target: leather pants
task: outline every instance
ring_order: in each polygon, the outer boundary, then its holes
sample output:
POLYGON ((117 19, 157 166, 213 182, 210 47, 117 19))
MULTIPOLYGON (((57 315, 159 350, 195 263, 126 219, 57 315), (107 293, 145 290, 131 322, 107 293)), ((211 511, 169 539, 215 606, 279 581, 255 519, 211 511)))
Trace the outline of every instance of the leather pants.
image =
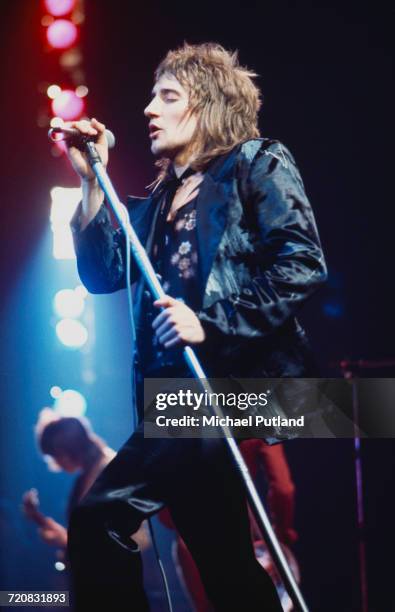
POLYGON ((256 560, 251 541, 249 520, 243 486, 223 439, 145 439, 140 427, 124 445, 71 515, 69 529, 69 557, 71 566, 75 611, 95 609, 95 605, 120 612, 127 611, 145 612, 149 607, 143 588, 141 557, 130 535, 136 532, 142 522, 166 505, 180 534, 187 545, 196 563, 209 599, 218 612, 229 612, 243 609, 249 612, 281 612, 282 608, 272 581, 256 560))

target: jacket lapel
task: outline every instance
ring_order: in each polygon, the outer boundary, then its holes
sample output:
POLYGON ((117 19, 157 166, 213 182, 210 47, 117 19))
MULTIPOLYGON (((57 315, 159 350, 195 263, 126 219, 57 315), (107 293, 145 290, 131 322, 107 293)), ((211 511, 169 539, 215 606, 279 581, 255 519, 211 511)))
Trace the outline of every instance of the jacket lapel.
POLYGON ((159 210, 157 198, 153 195, 148 197, 141 197, 129 196, 127 200, 127 205, 131 224, 141 242, 149 254, 152 246, 153 234, 157 216, 159 210))
POLYGON ((228 217, 228 208, 232 197, 233 183, 235 168, 235 159, 240 147, 236 147, 230 154, 217 158, 210 166, 201 185, 197 199, 197 237, 200 267, 200 284, 201 296, 203 297, 207 283, 221 239, 225 230, 228 217))

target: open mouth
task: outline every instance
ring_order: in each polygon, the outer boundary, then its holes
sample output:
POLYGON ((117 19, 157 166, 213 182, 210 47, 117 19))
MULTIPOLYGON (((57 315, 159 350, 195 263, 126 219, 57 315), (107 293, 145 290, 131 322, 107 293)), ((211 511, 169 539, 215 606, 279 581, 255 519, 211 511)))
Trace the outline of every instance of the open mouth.
POLYGON ((156 137, 161 130, 161 128, 159 128, 156 126, 151 126, 149 129, 149 137, 152 138, 156 137))

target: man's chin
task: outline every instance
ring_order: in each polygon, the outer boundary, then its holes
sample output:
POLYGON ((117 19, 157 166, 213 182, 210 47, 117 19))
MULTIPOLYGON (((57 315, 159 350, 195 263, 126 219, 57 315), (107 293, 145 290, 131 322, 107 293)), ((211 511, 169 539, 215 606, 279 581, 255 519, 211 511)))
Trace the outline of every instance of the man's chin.
POLYGON ((167 145, 157 142, 153 141, 151 144, 151 153, 156 157, 164 157, 172 159, 174 156, 174 150, 173 150, 169 148, 165 146, 167 145))
POLYGON ((151 150, 152 154, 156 157, 161 157, 166 156, 166 147, 157 142, 153 141, 151 144, 151 150))

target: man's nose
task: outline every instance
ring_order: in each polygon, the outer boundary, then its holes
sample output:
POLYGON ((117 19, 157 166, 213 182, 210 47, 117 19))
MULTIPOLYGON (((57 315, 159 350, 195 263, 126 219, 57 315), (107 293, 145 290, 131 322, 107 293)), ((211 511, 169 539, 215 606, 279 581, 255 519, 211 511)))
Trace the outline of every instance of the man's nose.
POLYGON ((160 115, 159 114, 159 107, 156 98, 153 98, 144 111, 144 115, 149 118, 160 115))

